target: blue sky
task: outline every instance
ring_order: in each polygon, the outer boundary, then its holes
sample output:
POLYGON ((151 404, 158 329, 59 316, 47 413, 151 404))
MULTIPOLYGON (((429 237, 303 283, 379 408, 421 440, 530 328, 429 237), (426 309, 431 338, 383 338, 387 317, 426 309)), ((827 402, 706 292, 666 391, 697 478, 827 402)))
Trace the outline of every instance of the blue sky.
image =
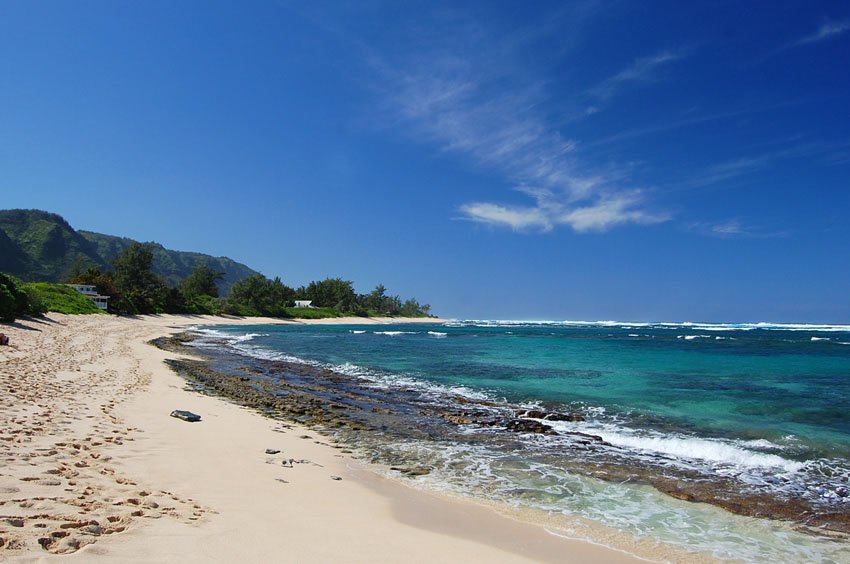
POLYGON ((3 2, 0 7, 0 180, 3 207, 40 208, 59 213, 77 228, 160 242, 171 248, 226 255, 295 286, 325 276, 346 276, 364 293, 380 282, 403 297, 413 295, 444 316, 490 318, 849 322, 850 305, 850 5, 846 2, 372 2, 181 2, 3 2))

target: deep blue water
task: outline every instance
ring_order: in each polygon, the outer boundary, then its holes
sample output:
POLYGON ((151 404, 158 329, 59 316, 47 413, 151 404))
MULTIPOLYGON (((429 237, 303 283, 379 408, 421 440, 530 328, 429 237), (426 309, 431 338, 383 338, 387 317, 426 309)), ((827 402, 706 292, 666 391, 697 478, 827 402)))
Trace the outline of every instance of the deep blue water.
MULTIPOLYGON (((272 358, 289 357, 324 364, 382 386, 418 385, 435 393, 448 391, 584 413, 587 421, 559 424, 561 430, 590 432, 637 457, 657 456, 713 473, 735 476, 744 483, 755 483, 776 475, 788 476, 783 483, 792 495, 814 496, 830 506, 850 511, 850 503, 834 492, 847 484, 850 467, 850 326, 792 326, 786 325, 470 322, 455 322, 444 325, 336 326, 292 325, 216 328, 234 337, 233 346, 245 353, 272 358)), ((566 509, 583 515, 578 495, 563 502, 566 509)))

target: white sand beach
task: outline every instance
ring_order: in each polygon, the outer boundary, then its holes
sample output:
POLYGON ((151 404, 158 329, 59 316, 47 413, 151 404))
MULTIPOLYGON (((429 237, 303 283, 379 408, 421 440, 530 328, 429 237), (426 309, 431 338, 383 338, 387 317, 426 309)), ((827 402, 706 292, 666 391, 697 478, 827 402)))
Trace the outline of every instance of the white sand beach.
POLYGON ((553 535, 540 525, 518 521, 482 505, 424 492, 380 475, 310 429, 266 418, 248 409, 185 389, 185 382, 162 363, 170 354, 146 342, 196 324, 282 322, 278 320, 209 318, 197 316, 152 316, 132 319, 101 315, 75 316, 53 314, 0 327, 11 339, 10 346, 0 348, 0 381, 3 391, 0 419, 0 561, 129 562, 634 562, 635 556, 598 545, 553 535), (204 417, 200 423, 190 423, 168 416, 173 409, 187 409, 204 417), (291 458, 302 461, 285 468, 280 461, 291 458), (281 450, 277 455, 264 454, 267 448, 281 450))

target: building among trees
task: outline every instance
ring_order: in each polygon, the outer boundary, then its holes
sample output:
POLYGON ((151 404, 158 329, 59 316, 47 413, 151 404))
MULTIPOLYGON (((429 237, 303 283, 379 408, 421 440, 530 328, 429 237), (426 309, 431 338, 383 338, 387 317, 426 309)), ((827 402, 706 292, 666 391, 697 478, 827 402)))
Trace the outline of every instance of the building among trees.
POLYGON ((76 290, 87 297, 94 302, 97 307, 102 310, 107 310, 109 296, 102 295, 97 292, 95 285, 73 284, 65 284, 68 286, 76 290))

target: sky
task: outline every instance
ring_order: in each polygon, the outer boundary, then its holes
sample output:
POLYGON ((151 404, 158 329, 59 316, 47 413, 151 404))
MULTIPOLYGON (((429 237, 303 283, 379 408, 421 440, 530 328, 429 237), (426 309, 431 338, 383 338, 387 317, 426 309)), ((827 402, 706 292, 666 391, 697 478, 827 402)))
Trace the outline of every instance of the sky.
POLYGON ((848 2, 635 1, 329 2, 23 2, 0 0, 0 208, 40 208, 63 215, 73 227, 160 243, 169 248, 228 256, 294 286, 331 275, 351 279, 364 294, 381 282, 394 294, 430 303, 435 313, 452 318, 850 323, 850 6, 848 2))

